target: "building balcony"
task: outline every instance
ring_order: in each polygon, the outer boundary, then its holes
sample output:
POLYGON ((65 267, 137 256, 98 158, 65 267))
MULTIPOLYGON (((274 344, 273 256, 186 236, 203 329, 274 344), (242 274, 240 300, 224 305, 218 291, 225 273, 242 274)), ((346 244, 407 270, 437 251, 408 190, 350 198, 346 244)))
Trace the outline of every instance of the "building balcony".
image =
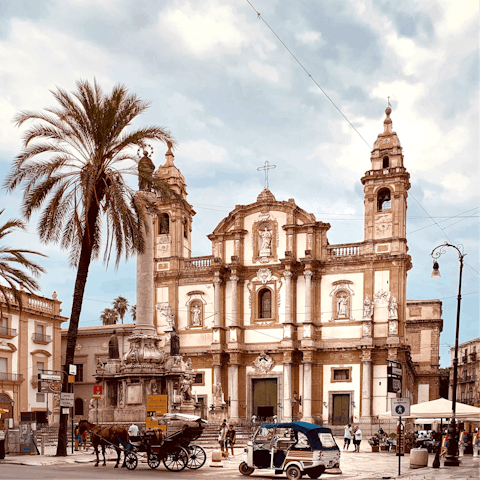
POLYGON ((329 259, 338 259, 348 257, 355 257, 360 255, 360 246, 357 242, 357 244, 343 244, 328 246, 327 249, 327 254, 329 259))
POLYGON ((15 329, 10 328, 6 327, 0 327, 0 337, 2 338, 6 338, 10 339, 15 337, 16 335, 17 337, 17 330, 15 329))
POLYGON ((49 335, 35 333, 33 334, 32 335, 32 339, 34 343, 46 345, 52 342, 52 337, 49 335))
POLYGON ((459 383, 467 383, 474 380, 471 375, 467 375, 465 376, 459 377, 458 382, 459 383))
POLYGON ((461 357, 461 363, 467 363, 467 361, 468 357, 465 355, 461 357))
POLYGON ((469 360, 472 362, 476 361, 477 357, 476 352, 473 352, 469 354, 469 360))
POLYGON ((23 382, 23 375, 21 374, 10 373, 0 372, 0 386, 4 383, 19 384, 23 382))
POLYGON ((459 402, 461 403, 474 406, 475 400, 474 402, 474 398, 466 398, 468 399, 464 399, 459 402))
POLYGON ((204 256, 202 257, 195 257, 188 259, 184 259, 183 264, 184 262, 184 270, 193 270, 206 269, 210 268, 213 262, 213 256, 204 256))

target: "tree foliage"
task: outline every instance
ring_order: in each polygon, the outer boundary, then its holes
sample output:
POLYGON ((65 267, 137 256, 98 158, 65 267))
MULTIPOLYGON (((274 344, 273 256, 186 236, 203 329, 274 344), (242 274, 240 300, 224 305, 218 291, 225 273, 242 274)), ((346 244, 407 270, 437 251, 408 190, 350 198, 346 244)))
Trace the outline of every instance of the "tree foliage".
MULTIPOLYGON (((15 159, 4 184, 7 191, 23 188, 22 215, 27 221, 36 211, 40 212, 37 228, 41 241, 57 243, 70 252, 70 262, 77 270, 67 341, 65 365, 73 363, 81 311, 90 262, 99 258, 103 248, 103 259, 107 264, 114 251, 116 267, 122 258, 145 252, 145 234, 148 230, 145 213, 147 208, 152 206, 146 195, 139 195, 125 182, 125 174, 139 174, 136 150, 150 140, 175 143, 169 132, 162 127, 152 126, 130 130, 131 123, 149 107, 149 103, 130 93, 124 85, 115 85, 109 94, 104 93, 98 83, 79 80, 72 94, 59 87, 52 93, 58 105, 39 112, 22 110, 13 120, 20 127, 30 120, 35 122, 23 133, 23 148, 15 159)), ((67 455, 67 416, 61 413, 57 455, 67 455)), ((157 196, 168 202, 175 195, 166 184, 155 178, 153 187, 157 196)))

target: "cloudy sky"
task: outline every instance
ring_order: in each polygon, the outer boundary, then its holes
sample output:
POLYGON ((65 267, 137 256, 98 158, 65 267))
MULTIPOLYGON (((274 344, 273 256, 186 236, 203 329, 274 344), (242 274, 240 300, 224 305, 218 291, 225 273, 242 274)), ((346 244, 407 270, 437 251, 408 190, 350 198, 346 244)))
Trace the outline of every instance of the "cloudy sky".
MULTIPOLYGON (((441 363, 446 366, 454 336, 458 259, 453 249, 441 258, 441 280, 430 280, 432 248, 445 241, 463 244, 467 253, 464 275, 461 326, 461 342, 478 336, 479 243, 478 228, 478 4, 472 0, 408 0, 403 2, 355 0, 249 0, 207 0, 151 0, 7 0, 0 3, 0 176, 3 180, 21 146, 21 131, 13 126, 12 117, 21 109, 38 109, 54 105, 50 91, 57 86, 73 91, 76 79, 97 79, 106 91, 119 81, 152 104, 136 125, 156 124, 168 127, 179 142, 175 161, 187 179, 190 203, 195 207, 193 256, 211 254, 207 235, 235 205, 254 202, 263 185, 263 175, 255 169, 267 160, 277 166, 270 176, 270 188, 279 201, 294 197, 297 204, 333 226, 329 232, 330 244, 363 241, 363 192, 360 178, 370 167, 370 147, 383 129, 384 109, 390 96, 393 124, 404 149, 405 165, 411 175, 407 232, 414 268, 408 273, 408 299, 440 298, 444 303, 441 363), (369 144, 356 133, 280 42, 269 25, 369 144)), ((119 294, 135 303, 135 261, 128 262, 116 271, 99 263, 91 267, 80 325, 99 325, 99 314, 119 294)), ((35 248, 50 256, 44 263, 49 272, 41 278, 42 294, 49 297, 56 290, 67 317, 70 311, 75 272, 68 267, 68 254, 54 245, 39 245, 34 221, 25 233, 13 235, 9 241, 25 248, 35 248)), ((7 208, 1 219, 19 216, 20 192, 8 195, 1 191, 0 206, 7 208)), ((163 163, 164 145, 157 144, 153 160, 158 165, 163 163)))

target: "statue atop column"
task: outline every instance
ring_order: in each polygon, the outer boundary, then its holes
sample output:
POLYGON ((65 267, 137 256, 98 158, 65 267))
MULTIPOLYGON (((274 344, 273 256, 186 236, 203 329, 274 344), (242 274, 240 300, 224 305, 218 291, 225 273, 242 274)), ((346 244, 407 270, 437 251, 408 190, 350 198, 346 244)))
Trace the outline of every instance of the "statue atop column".
POLYGON ((170 356, 175 357, 173 356, 178 356, 180 351, 180 340, 178 334, 177 334, 175 326, 173 326, 172 329, 170 340, 170 356))
POLYGON ((153 183, 153 174, 155 167, 151 159, 151 155, 153 154, 153 148, 146 145, 138 149, 138 156, 143 155, 138 164, 138 168, 139 190, 144 191, 151 192, 153 183))
POLYGON ((116 334, 116 330, 113 330, 113 332, 109 340, 108 346, 109 356, 110 359, 119 359, 119 348, 118 339, 116 334))

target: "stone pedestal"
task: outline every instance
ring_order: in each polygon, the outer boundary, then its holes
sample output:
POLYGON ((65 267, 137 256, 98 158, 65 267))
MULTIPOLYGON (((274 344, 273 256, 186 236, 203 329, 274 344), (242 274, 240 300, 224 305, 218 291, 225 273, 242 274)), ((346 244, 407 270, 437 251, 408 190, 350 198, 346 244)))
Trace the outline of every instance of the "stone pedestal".
POLYGON ((228 413, 226 408, 226 404, 221 404, 223 405, 218 405, 214 406, 214 408, 208 412, 208 420, 211 421, 217 422, 221 422, 225 419, 227 419, 227 415, 228 413))

